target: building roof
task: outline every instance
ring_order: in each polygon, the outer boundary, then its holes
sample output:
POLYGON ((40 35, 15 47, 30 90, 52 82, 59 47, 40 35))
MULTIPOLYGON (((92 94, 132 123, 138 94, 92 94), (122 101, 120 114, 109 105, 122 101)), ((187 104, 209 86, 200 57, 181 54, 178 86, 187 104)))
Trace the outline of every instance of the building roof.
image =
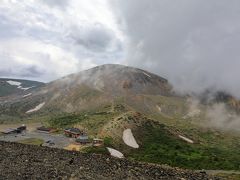
POLYGON ((42 126, 40 126, 42 127, 38 127, 37 130, 42 131, 51 131, 53 129, 49 128, 46 127, 42 126))
POLYGON ((26 126, 24 125, 21 126, 16 129, 18 130, 22 130, 20 131, 25 130, 26 130, 26 126))
POLYGON ((69 129, 65 129, 64 131, 76 134, 81 134, 81 133, 80 129, 76 128, 67 128, 69 129))
POLYGON ((76 140, 76 142, 85 142, 83 143, 89 142, 89 140, 87 135, 80 135, 76 140))
POLYGON ((10 128, 5 130, 1 133, 7 134, 12 133, 17 131, 17 129, 10 128))

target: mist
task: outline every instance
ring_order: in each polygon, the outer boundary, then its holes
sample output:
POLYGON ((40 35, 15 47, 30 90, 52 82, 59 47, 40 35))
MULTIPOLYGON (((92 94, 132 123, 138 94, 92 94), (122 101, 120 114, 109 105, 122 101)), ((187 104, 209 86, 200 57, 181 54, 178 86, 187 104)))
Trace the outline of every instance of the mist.
POLYGON ((158 1, 148 0, 131 0, 127 1, 115 1, 111 3, 120 28, 125 36, 125 44, 127 52, 127 56, 124 64, 142 68, 155 73, 168 79, 178 93, 201 93, 207 89, 213 89, 217 91, 224 91, 230 93, 236 97, 240 98, 240 83, 238 83, 240 62, 239 58, 240 53, 239 49, 240 45, 240 26, 239 22, 240 16, 240 1, 236 0, 225 1, 221 0, 202 1, 198 0, 184 0, 180 1, 176 0, 162 0, 158 1))
POLYGON ((207 109, 206 115, 208 122, 208 127, 213 127, 221 130, 225 130, 232 131, 232 130, 237 131, 239 132, 240 126, 240 116, 235 113, 228 110, 225 104, 221 103, 217 104, 212 105, 208 110, 207 109))

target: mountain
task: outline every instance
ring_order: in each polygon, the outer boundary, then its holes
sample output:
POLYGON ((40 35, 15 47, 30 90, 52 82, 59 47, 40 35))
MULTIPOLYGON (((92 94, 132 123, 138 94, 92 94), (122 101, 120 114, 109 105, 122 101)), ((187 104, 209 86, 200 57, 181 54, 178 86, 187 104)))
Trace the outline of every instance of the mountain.
POLYGON ((48 85, 57 88, 65 86, 69 91, 72 90, 78 86, 83 84, 98 91, 110 93, 114 96, 121 95, 128 93, 135 94, 154 94, 169 95, 171 87, 169 85, 166 79, 146 71, 139 69, 131 67, 120 65, 107 64, 107 65, 98 66, 94 68, 75 74, 67 76, 59 80, 53 82, 48 85))
MULTIPOLYGON (((240 155, 238 151, 240 144, 239 131, 237 119, 225 119, 219 122, 219 116, 212 119, 215 114, 210 112, 212 104, 208 104, 195 101, 194 97, 188 96, 181 96, 174 93, 171 86, 166 79, 144 70, 126 66, 109 64, 100 66, 74 74, 69 75, 31 90, 31 92, 28 96, 21 94, 4 97, 4 101, 0 101, 0 123, 7 123, 15 121, 37 121, 47 126, 57 128, 61 130, 68 127, 77 127, 86 129, 90 138, 98 137, 103 138, 105 143, 106 147, 111 147, 120 151, 128 158, 146 162, 156 163, 193 169, 230 169, 239 170, 240 155), (226 131, 225 127, 235 128, 233 132, 226 131)), ((84 149, 84 152, 107 153, 107 148, 103 148, 97 149, 89 147, 84 149)))
MULTIPOLYGON (((44 85, 38 88, 35 88, 28 97, 21 95, 8 98, 4 104, 2 103, 1 113, 11 116, 13 114, 20 116, 30 115, 35 113, 24 113, 31 109, 32 109, 40 104, 44 103, 44 107, 41 109, 43 113, 66 112, 80 112, 78 111, 93 109, 97 107, 110 104, 115 100, 125 101, 126 104, 131 104, 131 98, 135 98, 138 101, 142 101, 142 94, 149 95, 157 95, 168 96, 172 95, 171 88, 167 80, 149 72, 142 70, 130 67, 119 65, 113 65, 109 64, 100 66, 75 74, 70 75, 44 85)), ((39 111, 34 112, 39 114, 39 111)))
POLYGON ((28 91, 39 87, 43 85, 45 84, 40 82, 27 80, 18 79, 14 79, 0 78, 0 97, 23 94, 28 91))

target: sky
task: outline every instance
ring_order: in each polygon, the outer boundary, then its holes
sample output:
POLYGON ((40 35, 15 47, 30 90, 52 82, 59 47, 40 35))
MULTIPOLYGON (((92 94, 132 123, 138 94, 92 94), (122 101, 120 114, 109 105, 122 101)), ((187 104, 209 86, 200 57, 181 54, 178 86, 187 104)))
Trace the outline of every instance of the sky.
POLYGON ((122 64, 141 68, 150 71, 166 78, 178 92, 185 93, 191 92, 200 93, 207 89, 224 90, 240 98, 239 68, 240 64, 240 0, 234 0, 148 0, 30 0, 0 0, 0 77, 7 77, 31 79, 47 82, 68 74, 73 73, 99 65, 108 63, 115 64, 122 64))

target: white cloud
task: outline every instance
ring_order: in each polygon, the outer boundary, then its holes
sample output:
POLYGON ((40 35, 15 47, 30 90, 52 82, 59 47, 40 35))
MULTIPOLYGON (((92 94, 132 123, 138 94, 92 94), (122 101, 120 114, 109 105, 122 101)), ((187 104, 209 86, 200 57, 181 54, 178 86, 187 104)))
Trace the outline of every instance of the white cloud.
POLYGON ((240 87, 238 81, 240 61, 239 60, 240 26, 238 22, 240 17, 240 4, 238 0, 224 1, 214 0, 210 1, 192 0, 163 0, 159 1, 149 0, 131 0, 127 1, 115 0, 93 0, 89 1, 79 0, 48 0, 0 0, 0 64, 0 75, 32 78, 46 81, 96 65, 107 63, 120 63, 135 66, 152 71, 169 79, 176 89, 181 92, 200 92, 208 88, 213 88, 227 91, 239 97, 240 87))
POLYGON ((0 35, 0 63, 5 65, 0 68, 0 76, 12 76, 33 78, 46 81, 52 80, 61 76, 88 68, 98 64, 114 62, 119 62, 123 56, 122 43, 123 39, 116 23, 114 17, 106 0, 81 1, 77 0, 61 1, 52 0, 48 1, 26 0, 12 1, 14 0, 3 0, 0 4, 0 16, 1 20, 0 25, 1 30, 0 35), (29 72, 33 70, 33 73, 39 72, 35 75, 29 72), (13 69, 19 69, 15 73, 13 69))
POLYGON ((163 0, 159 1, 149 0, 136 0, 122 1, 118 0, 113 2, 114 11, 119 19, 119 24, 128 38, 127 51, 128 49, 128 57, 125 63, 147 69, 165 77, 170 80, 178 91, 183 92, 190 92, 188 91, 200 92, 207 88, 212 88, 229 91, 240 98, 240 86, 238 82, 240 61, 239 62, 240 53, 239 49, 240 43, 240 26, 239 22, 240 14, 240 1, 236 0, 223 1, 215 0, 208 1, 206 0, 163 0))
MULTIPOLYGON (((17 76, 26 76, 26 68, 35 67, 37 68, 42 79, 46 81, 51 80, 69 73, 76 72, 85 68, 93 67, 95 64, 91 60, 87 59, 80 61, 74 56, 70 53, 59 47, 55 46, 51 44, 46 44, 32 39, 19 38, 9 39, 1 42, 0 47, 1 51, 0 52, 0 56, 4 63, 0 68, 0 73, 6 69, 7 69, 11 72, 17 76)), ((31 77, 38 78, 34 76, 35 70, 33 72, 27 75, 31 77)))

